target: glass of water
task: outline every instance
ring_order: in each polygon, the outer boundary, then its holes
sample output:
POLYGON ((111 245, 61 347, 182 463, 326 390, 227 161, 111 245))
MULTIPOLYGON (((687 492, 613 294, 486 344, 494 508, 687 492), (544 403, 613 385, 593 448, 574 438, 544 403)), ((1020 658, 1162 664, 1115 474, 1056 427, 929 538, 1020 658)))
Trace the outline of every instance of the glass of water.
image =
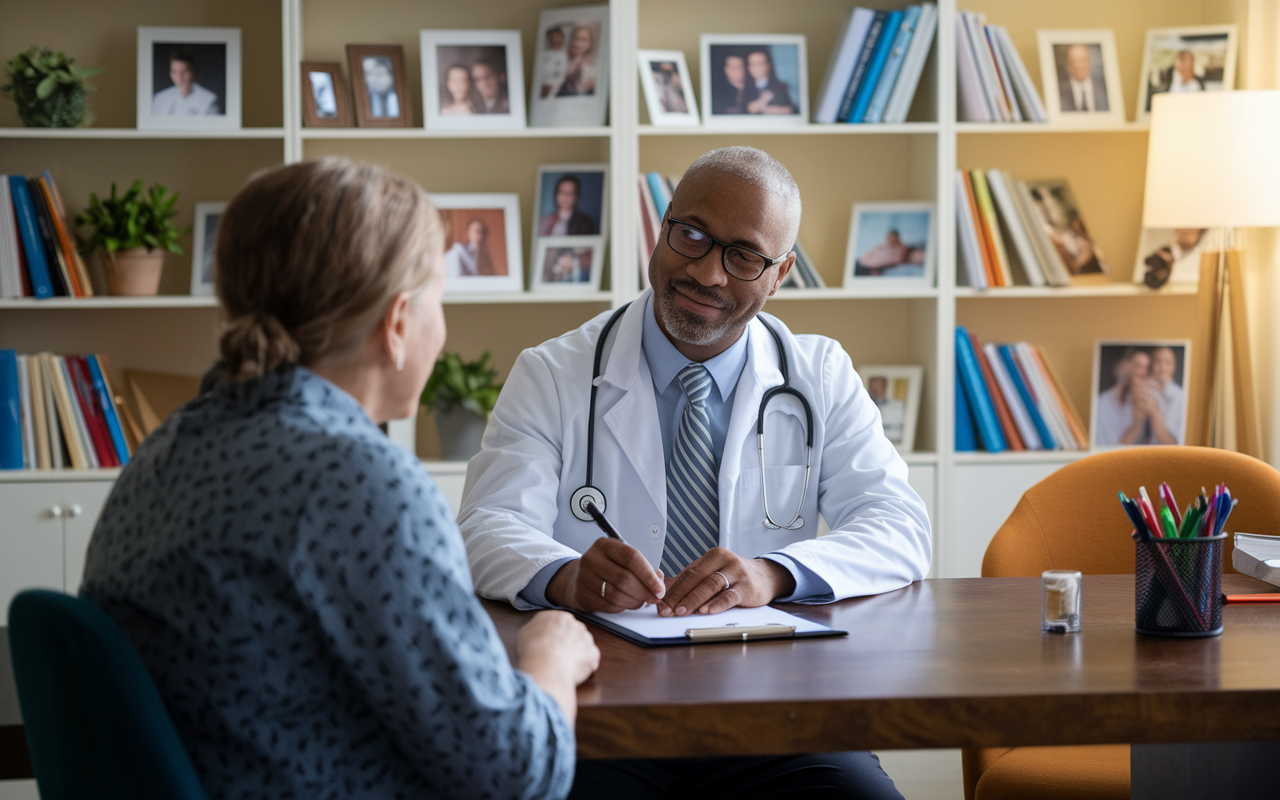
POLYGON ((1081 575, 1080 571, 1051 570, 1042 572, 1042 631, 1052 633, 1070 633, 1079 632, 1081 627, 1081 575))

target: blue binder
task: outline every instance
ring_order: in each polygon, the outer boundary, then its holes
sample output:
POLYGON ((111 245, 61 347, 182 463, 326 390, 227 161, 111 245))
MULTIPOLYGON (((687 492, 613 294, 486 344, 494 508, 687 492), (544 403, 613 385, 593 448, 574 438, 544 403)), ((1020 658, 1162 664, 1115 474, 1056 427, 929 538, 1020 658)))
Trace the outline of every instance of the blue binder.
POLYGON ((1023 377, 1021 370, 1009 345, 1000 345, 998 349, 1011 379, 1025 407, 1040 438, 1043 449, 1050 450, 1059 449, 1059 445, 1050 432, 1041 414, 1033 396, 1023 377))
POLYGON ((890 49, 889 55, 869 105, 862 121, 866 123, 880 123, 884 112, 902 66, 922 10, 922 6, 912 5, 905 10, 898 31, 890 49))
POLYGON ((955 372, 955 451, 960 452, 971 452, 977 450, 977 439, 972 416, 961 381, 959 368, 955 372))
POLYGON ((19 379, 16 352, 10 349, 0 349, 0 469, 24 469, 24 452, 19 379))
POLYGON ((960 376, 984 448, 989 452, 1002 452, 1008 448, 994 408, 994 404, 989 395, 967 331, 962 325, 956 327, 957 372, 960 376))
POLYGON ((903 16, 902 11, 892 11, 887 17, 866 75, 858 90, 853 107, 846 122, 857 123, 862 122, 889 56, 899 26, 903 16))

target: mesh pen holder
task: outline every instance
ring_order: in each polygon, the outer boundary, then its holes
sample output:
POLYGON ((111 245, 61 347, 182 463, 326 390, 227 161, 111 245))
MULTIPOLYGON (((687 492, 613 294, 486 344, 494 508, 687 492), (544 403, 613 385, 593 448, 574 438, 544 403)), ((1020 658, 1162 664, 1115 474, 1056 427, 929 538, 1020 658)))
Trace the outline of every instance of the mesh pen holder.
POLYGON ((1156 538, 1136 541, 1135 604, 1135 629, 1142 634, 1175 637, 1198 637, 1218 635, 1223 631, 1221 581, 1224 544, 1227 537, 1225 533, 1217 536, 1197 538, 1156 538))

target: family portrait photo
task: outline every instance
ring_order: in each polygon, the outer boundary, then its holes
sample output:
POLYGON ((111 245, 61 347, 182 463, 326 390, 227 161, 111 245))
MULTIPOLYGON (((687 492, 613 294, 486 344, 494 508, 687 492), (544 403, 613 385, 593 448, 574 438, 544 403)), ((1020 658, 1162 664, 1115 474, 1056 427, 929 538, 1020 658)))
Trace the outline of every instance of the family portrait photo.
POLYGON ((429 196, 439 210, 446 231, 445 242, 446 294, 507 291, 518 292, 523 288, 518 194, 434 194, 429 196))
POLYGON ((227 202, 201 202, 195 204, 195 215, 193 229, 191 292, 192 296, 210 296, 214 294, 216 269, 215 262, 215 253, 218 224, 227 205, 227 202))
POLYGON ((138 128, 239 128, 241 123, 240 46, 240 30, 216 28, 164 28, 138 27, 138 128))
POLYGON ((1038 35, 1046 108, 1050 122, 1061 122, 1092 126, 1103 124, 1120 124, 1125 121, 1119 73, 1113 32, 1109 30, 1039 30, 1038 35))
POLYGON ((1108 266, 1102 254, 1093 241, 1086 227, 1073 193, 1065 180, 1027 181, 1033 204, 1032 210, 1070 274, 1076 276, 1106 273, 1108 266))
POLYGON ((422 66, 425 126, 429 129, 458 128, 525 128, 521 58, 519 33, 515 31, 458 31, 422 30, 420 36, 423 59, 422 66))
POLYGON ((1140 86, 1140 93, 1136 118, 1140 121, 1149 118, 1152 96, 1162 93, 1186 93, 1230 90, 1234 87, 1237 47, 1237 28, 1233 24, 1148 30, 1140 86))
POLYGON ((879 410, 885 435, 900 453, 913 452, 923 376, 923 367, 914 365, 864 365, 856 368, 871 399, 879 410))
POLYGON ((536 127, 599 126, 604 124, 608 90, 607 5, 597 5, 546 10, 541 14, 530 94, 531 124, 536 127))
POLYGON ((1200 268, 1200 258, 1206 239, 1207 229, 1167 229, 1147 228, 1142 231, 1133 278, 1135 283, 1141 283, 1153 289, 1158 289, 1169 283, 1197 284, 1199 280, 1200 268))
POLYGON ((729 35, 703 34, 701 38, 701 87, 704 106, 703 118, 708 125, 716 121, 723 126, 774 124, 785 121, 803 125, 808 117, 808 95, 804 36, 786 35, 729 35))
POLYGON ((1095 350, 1093 384, 1092 445, 1098 447, 1184 444, 1186 436, 1186 380, 1190 347, 1190 340, 1147 340, 1143 341, 1098 341, 1095 350))
POLYGON ((863 281, 872 282, 905 279, 919 285, 932 285, 934 204, 923 202, 900 202, 896 203, 858 203, 853 206, 845 272, 845 286, 866 285, 863 281))
POLYGON ((308 127, 351 127, 351 117, 340 65, 335 62, 303 62, 301 66, 303 113, 304 124, 308 127))
POLYGON ((668 51, 640 50, 638 54, 639 73, 651 124, 658 125, 696 125, 700 122, 685 57, 683 51, 668 51))
POLYGON ((600 236, 606 227, 607 178, 608 168, 606 164, 583 164, 579 165, 544 165, 539 167, 537 193, 538 201, 535 222, 535 235, 539 237, 558 236, 600 236))
POLYGON ((534 291, 554 293, 581 293, 598 291, 601 283, 601 273, 604 251, 603 237, 549 237, 539 238, 535 246, 531 269, 531 287, 534 291))
POLYGON ((403 48, 398 45, 347 45, 347 52, 358 127, 411 127, 413 123, 413 110, 404 63, 403 48))

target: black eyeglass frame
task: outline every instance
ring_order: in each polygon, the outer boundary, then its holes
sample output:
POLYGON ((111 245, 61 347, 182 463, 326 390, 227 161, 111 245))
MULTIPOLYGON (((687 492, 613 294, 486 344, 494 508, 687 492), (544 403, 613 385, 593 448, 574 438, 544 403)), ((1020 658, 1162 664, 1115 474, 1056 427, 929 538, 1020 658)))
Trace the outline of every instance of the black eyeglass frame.
POLYGON ((788 249, 785 253, 776 258, 771 258, 761 253, 739 245, 725 242, 714 237, 702 228, 682 220, 667 216, 666 220, 668 233, 666 239, 668 247, 678 254, 688 258, 703 258, 718 244, 721 248, 721 257, 722 267, 727 275, 744 282, 752 282, 759 279, 770 267, 783 261, 791 254, 792 249, 788 249), (679 224, 700 232, 711 242, 700 256, 690 256, 676 249, 670 241, 673 224, 679 224), (765 263, 758 274, 752 278, 742 278, 729 269, 726 258, 726 252, 731 248, 760 257, 765 263))

